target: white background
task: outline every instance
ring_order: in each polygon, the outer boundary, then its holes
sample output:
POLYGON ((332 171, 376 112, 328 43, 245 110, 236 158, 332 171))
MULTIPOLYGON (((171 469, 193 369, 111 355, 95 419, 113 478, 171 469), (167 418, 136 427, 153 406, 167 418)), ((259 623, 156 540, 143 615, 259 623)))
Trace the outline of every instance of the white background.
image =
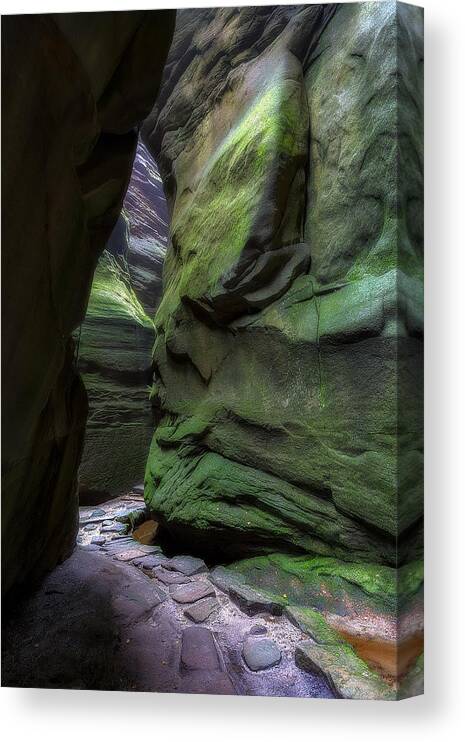
MULTIPOLYGON (((427 543, 426 566, 427 591, 426 602, 426 696, 397 703, 259 698, 217 697, 98 692, 1 689, 0 696, 0 730, 6 740, 103 740, 131 738, 171 742, 185 736, 190 742, 215 740, 219 742, 280 739, 286 742, 297 734, 300 742, 370 740, 451 742, 458 738, 465 708, 464 667, 464 572, 465 522, 464 513, 465 485, 464 332, 465 259, 464 221, 465 217, 464 160, 465 115, 464 106, 464 0, 424 0, 425 12, 426 81, 426 199, 425 204, 426 226, 426 505, 427 543)), ((6 1, 2 13, 124 9, 213 5, 215 2, 123 2, 116 0, 6 1)), ((216 4, 233 5, 247 4, 238 0, 216 4)))

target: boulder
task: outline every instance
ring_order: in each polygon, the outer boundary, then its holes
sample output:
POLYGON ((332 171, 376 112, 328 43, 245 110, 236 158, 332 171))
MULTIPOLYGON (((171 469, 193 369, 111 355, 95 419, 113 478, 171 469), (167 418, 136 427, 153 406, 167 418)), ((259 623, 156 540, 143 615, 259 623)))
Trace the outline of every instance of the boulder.
POLYGON ((281 651, 275 642, 269 639, 264 639, 248 638, 244 643, 242 652, 244 660, 249 669, 256 672, 276 666, 281 662, 281 651))

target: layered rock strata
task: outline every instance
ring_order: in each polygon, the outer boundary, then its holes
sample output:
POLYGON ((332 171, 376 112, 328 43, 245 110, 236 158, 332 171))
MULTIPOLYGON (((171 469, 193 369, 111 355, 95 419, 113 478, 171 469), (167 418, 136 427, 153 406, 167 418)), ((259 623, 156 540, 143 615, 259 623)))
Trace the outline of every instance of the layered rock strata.
MULTIPOLYGON (((422 414, 422 11, 410 5, 360 3, 343 5, 180 12, 159 100, 144 127, 144 138, 160 165, 171 210, 171 242, 165 262, 163 299, 156 316, 154 401, 158 417, 146 473, 146 502, 168 531, 197 551, 225 561, 240 559, 219 578, 247 611, 263 604, 263 590, 272 611, 282 612, 287 606, 334 622, 351 637, 354 633, 396 658, 396 684, 421 650, 422 414)), ((305 646, 299 656, 303 666, 317 666, 334 684, 334 649, 310 653, 305 646)), ((350 678, 366 673, 347 641, 340 670, 350 678)), ((379 682, 374 678, 368 697, 382 697, 379 682)), ((401 683, 388 697, 409 694, 401 683)), ((352 686, 342 694, 354 698, 352 686)))
POLYGON ((77 366, 82 375, 89 401, 89 409, 84 448, 79 473, 80 501, 94 503, 122 494, 138 482, 142 481, 153 428, 152 409, 149 397, 151 378, 151 354, 154 338, 153 314, 160 298, 162 268, 167 239, 167 213, 160 176, 156 166, 143 144, 139 141, 129 184, 121 214, 97 266, 93 282, 85 320, 77 332, 77 366))
POLYGON ((155 375, 153 394, 160 421, 154 435, 146 476, 146 501, 171 532, 197 549, 220 551, 225 558, 282 550, 395 566, 417 550, 422 514, 421 464, 422 418, 422 18, 420 9, 388 3, 348 5, 226 9, 180 12, 160 95, 142 133, 161 168, 171 212, 171 242, 165 262, 163 298, 156 316, 155 375))

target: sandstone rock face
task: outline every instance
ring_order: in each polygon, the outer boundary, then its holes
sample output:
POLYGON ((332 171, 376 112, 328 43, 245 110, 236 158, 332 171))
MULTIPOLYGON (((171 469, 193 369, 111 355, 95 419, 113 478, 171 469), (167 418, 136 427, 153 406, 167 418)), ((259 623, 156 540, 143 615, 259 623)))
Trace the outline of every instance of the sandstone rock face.
POLYGON ((130 182, 123 206, 123 212, 126 216, 129 224, 129 248, 127 258, 131 283, 138 298, 148 316, 152 319, 160 301, 162 290, 162 273, 168 238, 168 225, 169 219, 166 201, 159 171, 152 157, 141 140, 139 139, 130 182))
POLYGON ((149 397, 151 378, 151 352, 155 337, 153 316, 161 290, 161 275, 167 238, 166 205, 157 168, 144 146, 139 141, 122 212, 96 268, 85 320, 76 334, 78 365, 88 394, 89 410, 84 449, 79 474, 80 498, 82 502, 103 500, 123 493, 142 480, 153 429, 152 409, 149 397))
POLYGON ((77 528, 77 474, 86 420, 87 403, 84 388, 74 366, 72 333, 83 320, 95 266, 119 215, 136 147, 135 127, 145 118, 155 99, 174 24, 173 11, 10 16, 2 21, 2 133, 3 137, 2 188, 3 229, 2 238, 3 303, 3 465, 2 512, 3 590, 41 575, 71 552, 77 528))
POLYGON ((156 315, 154 396, 158 418, 146 474, 146 501, 167 529, 196 548, 236 557, 279 550, 394 566, 417 552, 421 522, 422 242, 422 13, 417 7, 370 3, 326 6, 225 9, 180 12, 158 102, 144 126, 143 138, 160 166, 171 213, 171 239, 164 267, 164 295, 156 315))

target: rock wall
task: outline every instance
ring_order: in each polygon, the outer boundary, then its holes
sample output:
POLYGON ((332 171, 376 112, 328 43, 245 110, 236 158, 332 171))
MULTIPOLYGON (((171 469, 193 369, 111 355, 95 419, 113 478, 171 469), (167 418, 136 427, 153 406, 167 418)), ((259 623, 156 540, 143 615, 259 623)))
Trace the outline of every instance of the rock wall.
POLYGON ((153 430, 152 408, 149 397, 152 347, 155 339, 153 316, 161 295, 161 276, 167 239, 167 221, 166 204, 157 167, 143 144, 139 141, 122 212, 96 268, 85 319, 76 334, 78 364, 88 396, 89 410, 84 447, 79 473, 80 501, 96 503, 127 492, 133 485, 143 480, 146 461, 153 430))
POLYGON ((130 183, 125 198, 123 209, 128 221, 129 233, 128 267, 132 285, 148 316, 153 318, 161 298, 163 265, 168 239, 168 231, 169 216, 161 178, 158 168, 143 142, 139 139, 130 183))
POLYGON ((171 211, 171 239, 165 263, 163 298, 156 315, 154 399, 158 417, 146 473, 146 501, 168 530, 194 549, 229 558, 279 550, 395 566, 418 553, 421 543, 422 497, 422 11, 390 2, 342 5, 215 9, 180 12, 159 98, 143 129, 143 137, 160 166, 171 211))
POLYGON ((137 140, 135 128, 145 117, 155 100, 176 17, 173 11, 139 12, 9 16, 2 19, 2 210, 5 217, 2 221, 2 382, 3 402, 2 541, 3 591, 40 576, 68 554, 73 547, 77 525, 77 471, 82 448, 87 409, 85 390, 73 364, 74 345, 70 335, 83 319, 96 262, 118 218, 129 178, 137 140))

